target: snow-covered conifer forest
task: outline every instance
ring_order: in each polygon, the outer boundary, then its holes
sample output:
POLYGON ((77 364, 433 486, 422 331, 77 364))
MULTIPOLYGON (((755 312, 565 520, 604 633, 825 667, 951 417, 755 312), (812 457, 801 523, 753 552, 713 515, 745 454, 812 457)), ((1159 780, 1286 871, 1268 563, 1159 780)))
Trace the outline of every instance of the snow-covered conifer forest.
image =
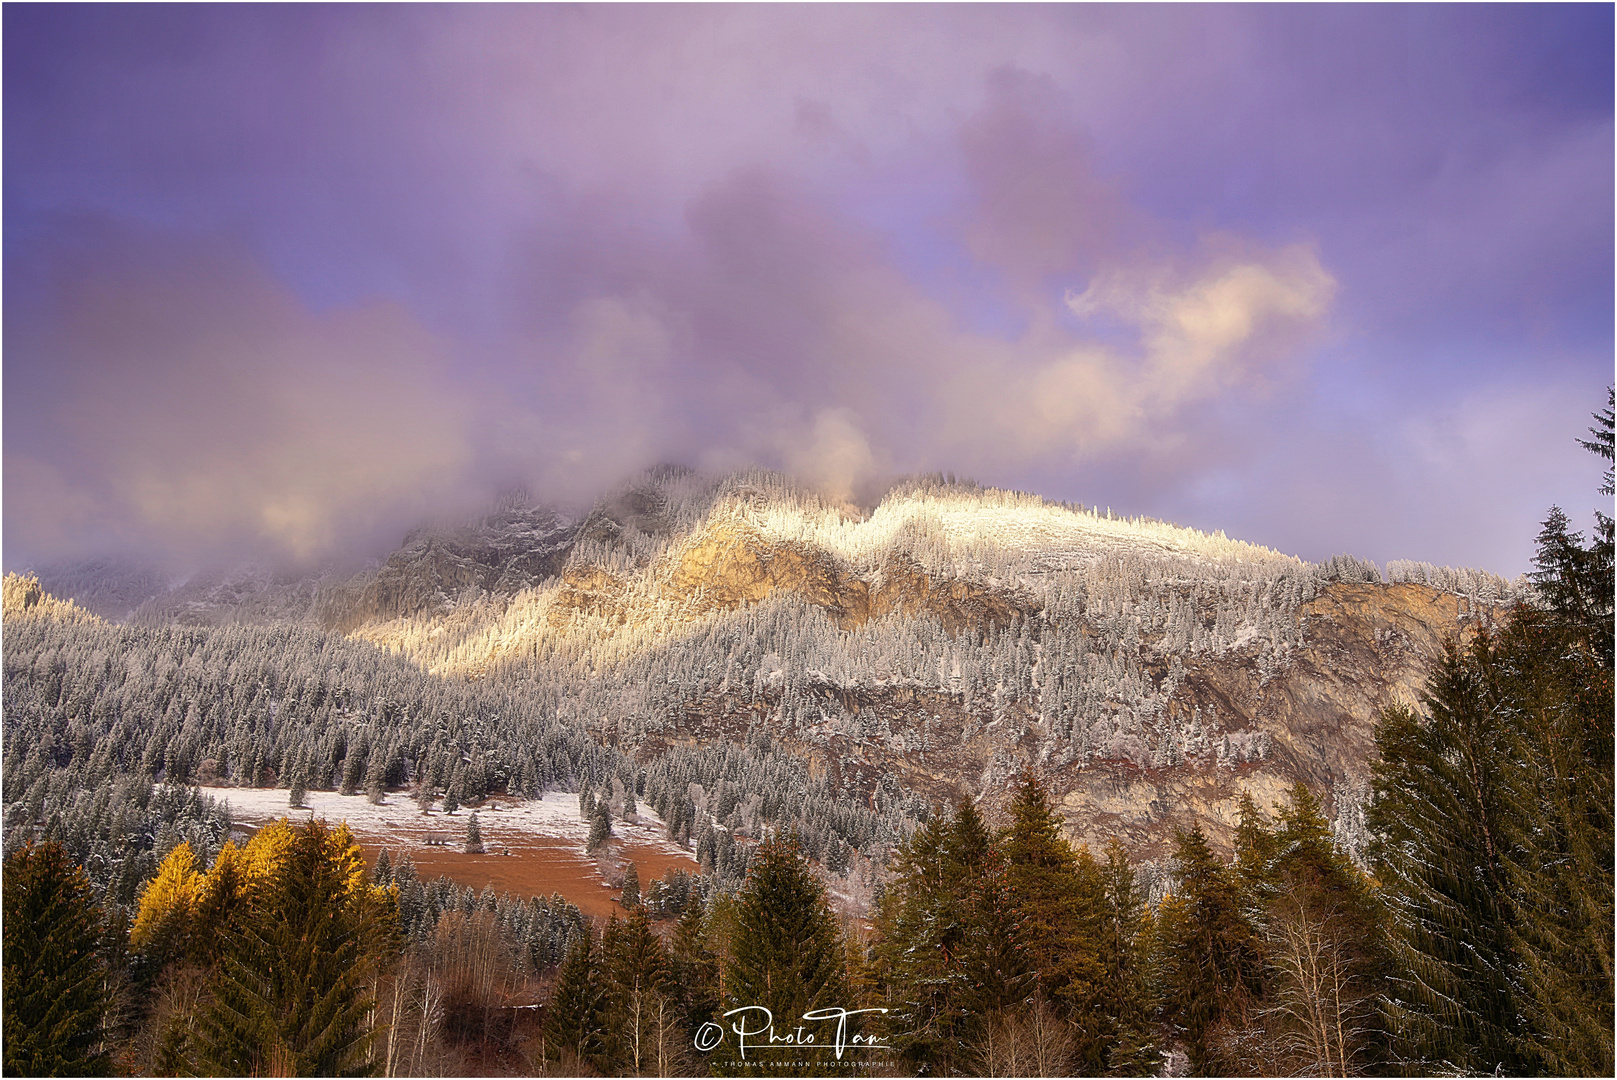
MULTIPOLYGON (((311 788, 453 788, 461 800, 586 784, 631 786, 721 877, 744 868, 746 844, 768 828, 796 828, 815 857, 837 843, 879 860, 928 810, 930 801, 888 781, 838 787, 799 766, 800 753, 853 739, 901 755, 937 744, 944 726, 922 711, 901 720, 852 707, 861 692, 905 693, 954 702, 972 730, 1010 723, 1036 733, 1038 765, 1078 769, 1101 760, 1149 769, 1198 760, 1234 765, 1264 756, 1268 739, 1261 731, 1220 731, 1212 718, 1166 708, 1186 669, 1206 657, 1237 656, 1264 681, 1285 670, 1307 633, 1301 610, 1329 582, 1382 582, 1376 566, 1345 556, 1316 565, 1222 536, 932 477, 897 485, 866 517, 834 505, 777 474, 750 471, 718 479, 664 467, 625 485, 578 525, 560 575, 513 594, 471 588, 399 617, 368 622, 344 636, 321 628, 315 613, 341 604, 366 582, 322 583, 302 618, 242 619, 234 608, 214 609, 206 626, 157 620, 153 600, 122 626, 82 616, 8 618, 5 651, 7 842, 16 845, 14 821, 50 822, 123 903, 178 834, 211 851, 224 833, 219 820, 146 808, 167 803, 111 794, 144 776, 164 791, 183 784, 286 785, 300 775, 311 788), (677 736, 691 711, 744 716, 725 743, 687 746, 677 736), (141 826, 112 825, 107 800, 141 807, 141 826), (739 585, 730 547, 750 549, 739 585)), ((1394 562, 1386 577, 1438 587, 1479 610, 1510 603, 1525 587, 1479 572, 1394 562)))
MULTIPOLYGON (((385 1069, 447 1068, 446 971, 481 971, 485 1041, 497 970, 507 986, 556 984, 542 1029, 575 1067, 640 1068, 640 1043, 592 1043, 587 971, 600 964, 616 980, 649 920, 681 918, 664 959, 703 985, 702 951, 744 932, 750 868, 768 838, 769 875, 813 866, 816 884, 790 887, 877 920, 869 979, 902 998, 933 978, 905 959, 939 916, 905 908, 888 890, 944 857, 963 903, 1042 904, 1029 866, 1066 867, 1085 903, 1110 906, 1127 932, 1093 962, 1141 965, 1152 932, 1199 934, 1181 893, 1232 888, 1203 834, 1237 855, 1252 899, 1300 869, 1278 853, 1317 850, 1354 919, 1371 918, 1356 865, 1377 857, 1370 751, 1381 709, 1410 703, 1448 634, 1490 632, 1512 603, 1544 601, 1533 585, 1470 570, 1339 556, 1317 565, 1227 537, 934 476, 900 483, 869 511, 831 502, 771 472, 714 477, 661 467, 625 484, 576 521, 518 498, 480 519, 419 529, 385 562, 357 576, 293 579, 254 569, 162 587, 106 581, 82 567, 59 576, 133 609, 117 622, 50 593, 51 578, 8 576, 5 587, 5 854, 26 863, 41 842, 61 845, 96 903, 135 921, 137 952, 166 978, 212 954, 179 953, 158 930, 227 886, 236 859, 274 867, 301 843, 353 860, 315 830, 275 847, 255 837, 236 855, 228 813, 204 791, 244 787, 405 795, 451 808, 575 791, 594 852, 608 850, 612 823, 644 805, 701 867, 640 886, 597 946, 588 920, 569 902, 424 881, 408 858, 382 858, 370 879, 389 894, 412 959, 372 986, 395 1038, 385 1069)), ((1108 1030, 1073 1029, 1062 1061, 1100 1068, 1125 1045, 1145 1069, 1164 1034, 1114 1001, 1108 1030)), ((142 1052, 130 1067, 159 1070, 225 1061, 213 1037, 142 1052)), ((1028 969, 1057 1018, 1103 1008, 1078 993, 1082 978, 1028 969)), ((991 1057, 1002 1038, 1036 1040, 1006 999, 968 1037, 991 1057)), ((1283 945, 1282 909, 1241 915, 1254 952, 1283 945)), ((1203 1065, 1226 1060, 1228 1029, 1173 1036, 1203 1065)), ((912 1044, 913 1063, 954 1070, 1027 1066, 934 1054, 912 1044)), ((1297 1066, 1286 1022, 1267 1026, 1275 1068, 1297 1066)), ((1357 987, 1384 961, 1359 950, 1341 961, 1357 987)), ((684 1022, 711 1011, 714 1001, 678 1004, 684 1022)))

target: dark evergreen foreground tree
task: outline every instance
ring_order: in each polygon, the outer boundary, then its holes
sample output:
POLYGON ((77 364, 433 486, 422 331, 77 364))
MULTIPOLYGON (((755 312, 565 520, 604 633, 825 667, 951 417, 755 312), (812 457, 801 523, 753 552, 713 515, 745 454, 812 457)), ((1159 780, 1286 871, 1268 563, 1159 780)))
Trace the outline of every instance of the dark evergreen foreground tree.
POLYGON ((729 1026, 740 1021, 749 1029, 763 1026, 762 1013, 753 1012, 727 1020, 725 1039, 712 1056, 715 1071, 757 1076, 760 1066, 768 1073, 771 1060, 808 1061, 810 1068, 792 1067, 790 1075, 835 1074, 837 1062, 829 1045, 834 1025, 803 1022, 804 1013, 827 1008, 855 1009, 848 986, 845 948, 823 886, 803 859, 795 839, 776 836, 759 846, 738 897, 724 984, 724 1011, 753 1007, 767 1008, 780 1035, 801 1025, 818 1040, 815 1046, 793 1046, 754 1053, 750 1041, 745 1065, 739 1060, 737 1038, 729 1026))
POLYGON ((1278 829, 1267 828, 1249 796, 1243 798, 1241 826, 1237 835, 1236 867, 1245 884, 1262 954, 1261 993, 1243 1027, 1227 1031, 1223 1055, 1232 1070, 1255 1070, 1270 1074, 1347 1076, 1376 1071, 1383 1058, 1378 998, 1386 977, 1382 923, 1367 880, 1335 843, 1318 801, 1300 782, 1291 790, 1289 806, 1279 806, 1278 829))
MULTIPOLYGON (((1425 717, 1390 709, 1377 729, 1379 755, 1370 823, 1382 839, 1373 857, 1394 917, 1393 955, 1400 972, 1388 997, 1388 1012, 1404 1067, 1486 1072, 1609 1075, 1613 1067, 1613 865, 1612 518, 1599 512, 1594 542, 1568 531, 1566 516, 1554 508, 1540 533, 1534 578, 1543 606, 1518 605, 1501 631, 1480 633, 1464 648, 1454 646, 1427 686, 1425 717)), ((1614 419, 1608 406, 1586 446, 1611 461, 1614 419)), ((1603 493, 1613 492, 1609 469, 1603 493)))
POLYGON ((678 1003, 668 951, 650 924, 644 907, 637 907, 624 922, 613 919, 603 937, 602 951, 610 986, 606 1004, 607 1028, 610 1034, 608 1050, 616 1072, 626 1075, 669 1075, 672 1068, 684 1059, 686 1025, 678 1003))
MULTIPOLYGON (((1016 896, 1024 913, 1029 960, 1036 975, 1039 992, 1066 1016, 1094 1016, 1094 999, 1104 979, 1104 967, 1098 952, 1104 903, 1101 876, 1087 850, 1075 852, 1065 837, 1044 785, 1030 774, 1020 778, 1009 808, 1011 818, 1002 842, 1016 896)), ((1092 1069, 1105 1061, 1094 1053, 1098 1033, 1083 1032, 1085 1064, 1092 1069)))
POLYGON ((1242 891, 1232 869, 1223 865, 1214 855, 1199 827, 1177 834, 1176 856, 1180 874, 1180 890, 1163 901, 1158 912, 1157 996, 1166 1030, 1183 1042, 1193 1071, 1199 1075, 1230 1075, 1238 1066, 1219 1053, 1224 1029, 1251 1027, 1250 1010, 1259 987, 1261 955, 1255 932, 1243 909, 1242 891))
POLYGON ((1152 915, 1136 883, 1134 870, 1120 841, 1114 836, 1109 842, 1103 869, 1104 909, 1098 951, 1105 969, 1096 1001, 1096 1015, 1102 1030, 1100 1041, 1105 1050, 1105 1072, 1114 1075, 1150 1075, 1161 1062, 1149 1021, 1153 1006, 1149 985, 1149 948, 1152 915))
POLYGON ((6 861, 4 873, 4 1070, 7 1075, 48 1076, 105 1075, 109 1062, 103 1046, 103 1019, 107 1011, 106 972, 98 954, 101 933, 99 909, 92 903, 90 885, 59 844, 26 845, 6 861))
POLYGON ((562 967, 554 993, 546 1014, 543 1030, 546 1056, 575 1071, 582 1065, 597 1066, 602 1064, 605 1051, 606 992, 595 939, 587 928, 574 939, 562 967))
POLYGON ((966 1065, 969 1048, 979 1040, 985 1016, 1023 1003, 1033 995, 1035 979, 1027 958, 1023 915, 1011 886, 1009 869, 970 801, 962 800, 953 815, 937 813, 899 848, 875 916, 877 939, 872 951, 873 972, 882 1001, 892 1009, 885 1025, 906 1066, 918 1074, 952 1074, 966 1065))

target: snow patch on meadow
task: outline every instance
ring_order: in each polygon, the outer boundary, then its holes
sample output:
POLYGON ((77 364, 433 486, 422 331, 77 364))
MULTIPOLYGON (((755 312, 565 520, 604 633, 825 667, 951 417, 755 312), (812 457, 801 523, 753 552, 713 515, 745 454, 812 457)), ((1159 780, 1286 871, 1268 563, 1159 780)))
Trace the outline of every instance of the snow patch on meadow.
MULTIPOLYGON (((463 806, 448 815, 438 808, 426 813, 404 792, 390 792, 381 804, 372 804, 364 794, 348 796, 328 791, 306 791, 304 808, 291 808, 287 789, 209 788, 205 792, 227 805, 234 821, 261 824, 287 817, 296 824, 317 816, 333 824, 346 821, 354 832, 372 843, 395 849, 428 850, 433 833, 442 834, 443 845, 458 849, 464 840, 467 823, 474 809, 478 814, 479 830, 488 851, 539 838, 576 843, 581 852, 589 836, 590 823, 580 817, 577 794, 548 791, 540 800, 492 796, 476 807, 463 806)), ((634 822, 614 818, 612 825, 615 838, 628 844, 687 854, 682 848, 668 840, 665 825, 654 811, 642 805, 634 822)))

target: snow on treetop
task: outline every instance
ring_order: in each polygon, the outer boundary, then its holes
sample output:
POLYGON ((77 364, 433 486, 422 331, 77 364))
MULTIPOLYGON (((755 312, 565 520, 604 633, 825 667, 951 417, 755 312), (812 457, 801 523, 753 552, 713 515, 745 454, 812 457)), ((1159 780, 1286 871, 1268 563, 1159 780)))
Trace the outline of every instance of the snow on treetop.
POLYGON ((1195 562, 1250 564, 1270 571, 1304 566, 1300 560, 1258 545, 1143 518, 1126 519, 1047 502, 1038 496, 995 489, 965 489, 957 487, 913 487, 888 495, 868 518, 859 518, 812 497, 729 498, 720 497, 712 518, 744 521, 768 539, 816 546, 858 565, 875 566, 893 553, 906 551, 924 563, 947 567, 973 563, 991 565, 1013 558, 1022 572, 1074 569, 1108 556, 1168 556, 1195 562))

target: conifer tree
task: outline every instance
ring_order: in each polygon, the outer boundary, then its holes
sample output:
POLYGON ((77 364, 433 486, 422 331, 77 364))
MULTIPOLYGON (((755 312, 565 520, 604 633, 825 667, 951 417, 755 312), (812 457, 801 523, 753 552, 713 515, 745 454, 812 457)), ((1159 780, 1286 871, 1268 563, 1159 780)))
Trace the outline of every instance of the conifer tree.
POLYGON ((196 933, 197 906, 204 880, 199 860, 188 842, 183 842, 172 849, 142 893, 130 932, 130 946, 143 956, 155 971, 171 960, 180 958, 199 944, 200 935, 196 933))
POLYGON ((644 908, 635 908, 625 921, 612 920, 602 944, 608 987, 606 1010, 610 1057, 630 1075, 667 1075, 676 1061, 683 1059, 683 1023, 672 991, 670 959, 661 940, 651 928, 644 908))
MULTIPOLYGON (((1406 709, 1387 710, 1378 724, 1374 798, 1367 820, 1378 836, 1374 869, 1390 894, 1395 988, 1386 1005, 1398 1059, 1406 1067, 1602 1075, 1613 1069, 1613 870, 1612 519, 1598 511, 1595 541, 1587 545, 1555 507, 1541 530, 1534 579, 1541 606, 1518 605, 1501 631, 1479 633, 1463 648, 1454 644, 1428 681, 1422 717, 1406 709)), ((1609 403, 1584 446, 1611 461, 1613 425, 1609 403)), ((1610 469, 1601 492, 1611 494, 1610 469)))
POLYGON ((998 1013, 1019 1013, 1039 995, 1038 972, 1034 969, 1028 917, 1014 871, 998 847, 990 847, 976 864, 977 872, 969 879, 963 899, 963 922, 949 972, 956 989, 949 1002, 956 1018, 955 1031, 963 1040, 982 1037, 982 1021, 998 1013))
POLYGON ((1114 836, 1109 842, 1102 871, 1104 903, 1098 951, 1105 970, 1094 1004, 1101 1023, 1100 1042, 1105 1051, 1104 1071, 1113 1075, 1145 1075, 1161 1064, 1149 1023, 1155 1006, 1150 994, 1148 929, 1151 913, 1137 886, 1135 872, 1120 841, 1114 836))
POLYGON ((594 936, 587 927, 575 936, 560 971, 554 993, 547 1009, 542 1031, 547 1055, 566 1068, 587 1065, 594 1067, 602 1062, 605 1049, 605 1014, 606 1000, 594 936))
POLYGON ((220 1075, 246 1075, 274 1071, 289 1075, 364 1075, 376 1069, 370 1051, 375 1035, 367 1020, 375 1004, 370 995, 377 965, 397 940, 392 894, 369 885, 362 856, 346 825, 330 830, 323 821, 292 830, 274 873, 258 882, 254 909, 242 930, 231 937, 213 983, 214 1000, 203 1014, 197 1041, 203 1068, 220 1075))
POLYGON ((962 799, 952 816, 938 812, 899 847, 890 866, 891 876, 874 913, 877 936, 872 952, 872 972, 882 1000, 893 1008, 884 1025, 907 1065, 917 1071, 951 1072, 963 1064, 966 1046, 977 1038, 983 1015, 1024 1000, 1033 990, 1033 978, 1027 963, 1022 916, 1003 856, 994 847, 971 801, 962 799))
MULTIPOLYGON (((1086 850, 1075 852, 1064 836, 1043 784, 1029 773, 1019 780, 1010 808, 1011 819, 1002 841, 1019 906, 1023 912, 1029 962, 1037 976, 1039 989, 1065 1018, 1094 1016, 1094 997, 1100 991, 1105 972, 1097 950, 1104 904, 1101 874, 1086 850)), ((1079 1034, 1078 1051, 1087 1068, 1097 1068, 1104 1062, 1104 1050, 1098 1045, 1098 1034, 1090 1023, 1079 1034)))
POLYGON ((720 965, 714 956, 709 938, 707 906, 699 895, 693 895, 676 924, 670 945, 670 964, 686 1020, 688 1034, 693 1036, 702 1025, 712 1020, 719 1002, 720 965))
POLYGON ((1505 787, 1504 887, 1511 914, 1507 929, 1522 991, 1516 1000, 1528 1023, 1516 1027, 1516 1043, 1546 1071, 1562 1074, 1604 1074, 1613 1068, 1613 701, 1610 657, 1597 657, 1581 644, 1596 636, 1551 614, 1522 610, 1502 632, 1489 669, 1496 709, 1516 719, 1505 731, 1506 769, 1516 765, 1505 787))
POLYGON ((640 906, 640 887, 638 871, 632 859, 626 871, 621 891, 620 902, 621 906, 627 910, 632 910, 640 906))
POLYGON ((1495 733, 1489 713, 1472 707, 1471 676, 1459 651, 1452 648, 1428 686, 1430 715, 1424 722, 1407 708, 1388 709, 1378 722, 1375 797, 1366 817, 1378 838, 1374 851, 1377 875, 1386 888, 1398 930, 1392 946, 1398 974, 1386 1008, 1399 1039, 1393 1051, 1403 1067, 1522 1073, 1524 1064, 1509 1046, 1509 1029, 1516 1011, 1510 982, 1511 952, 1504 924, 1503 869, 1500 847, 1504 810, 1493 765, 1495 733))
POLYGON ((1192 1070, 1199 1074, 1230 1074, 1241 1063, 1225 1061, 1219 1054, 1219 1030, 1221 1026, 1248 1027, 1247 1009, 1258 987, 1260 954, 1251 924, 1243 913, 1239 886, 1225 867, 1215 858, 1200 828, 1176 833, 1176 858, 1179 865, 1179 890, 1159 907, 1157 937, 1160 953, 1157 967, 1162 1014, 1170 1029, 1184 1044, 1192 1070))
POLYGON ((1376 1002, 1387 975, 1381 921, 1366 879, 1336 845, 1316 798, 1299 782, 1291 789, 1289 805, 1279 805, 1279 829, 1270 832, 1255 813, 1244 813, 1237 837, 1237 866, 1247 882, 1252 915, 1263 943, 1262 1000, 1254 1006, 1250 1030, 1234 1034, 1236 1045, 1270 1071, 1301 1074, 1349 1075, 1381 1062, 1382 1033, 1376 1002))
POLYGON ((612 835, 611 819, 606 800, 602 799, 594 805, 591 820, 591 826, 586 845, 586 852, 593 854, 606 844, 612 835))
POLYGON ((93 904, 90 884, 58 843, 24 846, 7 859, 4 870, 3 1012, 4 1016, 4 1072, 9 1075, 48 1076, 106 1075, 110 1065, 103 1043, 103 1023, 108 1007, 104 966, 99 951, 101 933, 99 909, 93 904))
POLYGON ((483 854, 485 850, 478 822, 477 812, 473 811, 468 821, 466 838, 463 851, 468 854, 483 854))
MULTIPOLYGON (((802 858, 795 837, 774 836, 758 847, 736 902, 735 921, 725 973, 723 1009, 767 1008, 778 1026, 797 1026, 806 1012, 829 1007, 852 1008, 844 965, 845 955, 840 933, 822 887, 802 858)), ((835 1071, 834 1051, 823 1043, 816 1047, 793 1046, 788 1049, 795 1059, 812 1062, 809 1075, 835 1071)), ((722 1074, 745 1073, 734 1034, 729 1032, 712 1056, 713 1069, 722 1074)), ((761 1013, 747 1018, 747 1026, 757 1026, 761 1013)), ((748 1063, 755 1063, 758 1057, 749 1051, 748 1063)))

